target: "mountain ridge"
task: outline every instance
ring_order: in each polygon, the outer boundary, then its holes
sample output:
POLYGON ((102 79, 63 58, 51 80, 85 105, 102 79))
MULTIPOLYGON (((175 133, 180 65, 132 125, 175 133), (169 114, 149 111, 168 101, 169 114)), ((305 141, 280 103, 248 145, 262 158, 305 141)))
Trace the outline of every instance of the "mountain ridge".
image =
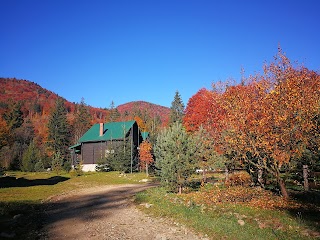
MULTIPOLYGON (((0 78, 0 114, 3 114, 10 103, 17 102, 22 102, 22 110, 25 117, 37 113, 43 115, 49 115, 57 99, 60 98, 64 100, 68 113, 74 113, 78 103, 71 102, 55 93, 31 81, 23 79, 9 78, 0 78)), ((124 115, 128 117, 132 115, 132 119, 136 114, 147 114, 151 117, 160 116, 162 123, 166 123, 170 112, 170 108, 141 100, 142 101, 133 101, 118 105, 116 108, 123 118, 124 115)), ((93 118, 93 122, 100 122, 108 117, 110 113, 110 109, 91 106, 87 105, 93 118)))

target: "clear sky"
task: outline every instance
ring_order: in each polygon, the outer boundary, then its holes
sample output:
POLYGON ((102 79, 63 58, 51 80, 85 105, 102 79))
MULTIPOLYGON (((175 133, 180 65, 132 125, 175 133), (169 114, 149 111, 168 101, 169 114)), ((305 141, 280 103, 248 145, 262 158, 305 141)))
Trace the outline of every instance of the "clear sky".
POLYGON ((142 100, 170 107, 177 89, 184 103, 202 87, 210 88, 213 82, 232 78, 239 80, 242 66, 246 75, 261 71, 264 62, 270 62, 275 54, 279 43, 290 59, 295 60, 316 71, 320 71, 320 1, 314 0, 294 1, 225 0, 83 0, 0 0, 0 77, 14 77, 35 82, 72 102, 80 102, 82 96, 87 104, 97 107, 109 107, 112 100, 117 105, 132 101, 142 100))

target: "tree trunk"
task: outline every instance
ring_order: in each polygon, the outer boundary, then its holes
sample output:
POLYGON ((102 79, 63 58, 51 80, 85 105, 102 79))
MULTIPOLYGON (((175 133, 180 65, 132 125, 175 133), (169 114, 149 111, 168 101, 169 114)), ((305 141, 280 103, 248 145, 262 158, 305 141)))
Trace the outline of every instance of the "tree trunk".
POLYGON ((182 186, 180 184, 178 188, 178 193, 181 194, 182 194, 182 186))
POLYGON ((308 165, 303 165, 303 173, 304 185, 304 189, 305 191, 309 191, 308 175, 308 165))
POLYGON ((259 168, 258 171, 258 182, 262 188, 265 188, 263 176, 263 169, 259 168))
POLYGON ((286 199, 290 198, 289 197, 285 184, 284 180, 281 178, 279 178, 278 181, 280 188, 282 196, 286 199))
POLYGON ((206 169, 203 169, 203 183, 206 183, 207 182, 206 173, 206 169))
POLYGON ((227 167, 225 167, 225 182, 229 182, 229 171, 227 167))
POLYGON ((149 176, 148 173, 148 163, 146 161, 146 172, 147 178, 149 176))

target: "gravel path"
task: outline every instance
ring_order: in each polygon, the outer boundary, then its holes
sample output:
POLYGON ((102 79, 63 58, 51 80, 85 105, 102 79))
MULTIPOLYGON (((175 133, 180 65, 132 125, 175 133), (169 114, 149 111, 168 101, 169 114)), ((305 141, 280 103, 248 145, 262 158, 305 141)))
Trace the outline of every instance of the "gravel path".
POLYGON ((147 240, 154 239, 161 240, 178 239, 195 240, 202 239, 185 227, 172 222, 168 219, 156 218, 148 216, 136 208, 132 201, 134 194, 147 188, 153 185, 130 184, 132 185, 117 185, 94 188, 84 189, 78 192, 63 196, 57 196, 51 200, 51 206, 46 213, 47 215, 44 224, 45 236, 41 239, 116 239, 147 240))

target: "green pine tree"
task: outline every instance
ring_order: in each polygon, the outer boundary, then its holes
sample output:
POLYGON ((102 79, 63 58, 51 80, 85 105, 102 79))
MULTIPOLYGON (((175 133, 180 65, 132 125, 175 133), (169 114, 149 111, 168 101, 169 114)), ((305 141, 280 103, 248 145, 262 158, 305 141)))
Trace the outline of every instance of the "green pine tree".
POLYGON ((185 106, 184 105, 180 95, 178 91, 176 91, 174 98, 174 99, 171 105, 170 118, 170 125, 171 125, 176 122, 182 123, 182 118, 183 120, 185 106))
POLYGON ((83 98, 82 97, 80 104, 77 105, 77 106, 74 123, 73 126, 73 138, 74 143, 77 143, 79 139, 91 126, 91 121, 92 117, 86 104, 85 103, 83 98))
POLYGON ((11 130, 18 128, 24 123, 23 114, 21 110, 21 103, 19 102, 17 103, 11 104, 9 111, 4 114, 3 116, 4 118, 11 130))
POLYGON ((110 105, 109 112, 110 112, 109 114, 109 118, 106 120, 109 122, 114 122, 118 120, 121 115, 118 110, 115 106, 115 104, 113 100, 110 105))
POLYGON ((60 152, 61 151, 56 151, 53 156, 52 160, 51 169, 57 173, 58 174, 62 171, 64 163, 64 160, 60 152))
MULTIPOLYGON (((23 155, 21 169, 23 171, 33 172, 34 171, 39 170, 39 163, 37 162, 41 162, 40 153, 40 152, 36 146, 36 145, 33 140, 29 145, 27 149, 25 151, 23 155)), ((43 167, 42 168, 43 170, 43 167)))
POLYGON ((183 187, 188 183, 188 179, 194 171, 196 166, 196 145, 195 141, 192 136, 187 134, 181 123, 176 122, 169 128, 164 130, 158 135, 155 147, 154 148, 154 152, 156 159, 156 167, 160 169, 160 173, 161 183, 172 191, 177 191, 181 193, 183 187))
MULTIPOLYGON (((104 167, 103 168, 107 167, 109 169, 107 170, 115 171, 130 172, 131 170, 131 157, 134 159, 137 154, 135 150, 132 154, 130 150, 134 150, 134 148, 131 148, 131 142, 127 140, 123 140, 125 141, 117 141, 113 142, 109 149, 105 159, 102 159, 101 163, 99 164, 104 167)), ((133 164, 134 167, 137 163, 135 160, 133 164)))
POLYGON ((70 128, 69 124, 67 120, 67 113, 66 109, 64 105, 64 102, 60 97, 56 102, 55 108, 53 110, 50 116, 48 126, 48 145, 51 150, 55 153, 59 152, 60 153, 62 158, 66 161, 68 159, 69 155, 68 148, 70 145, 70 128))

